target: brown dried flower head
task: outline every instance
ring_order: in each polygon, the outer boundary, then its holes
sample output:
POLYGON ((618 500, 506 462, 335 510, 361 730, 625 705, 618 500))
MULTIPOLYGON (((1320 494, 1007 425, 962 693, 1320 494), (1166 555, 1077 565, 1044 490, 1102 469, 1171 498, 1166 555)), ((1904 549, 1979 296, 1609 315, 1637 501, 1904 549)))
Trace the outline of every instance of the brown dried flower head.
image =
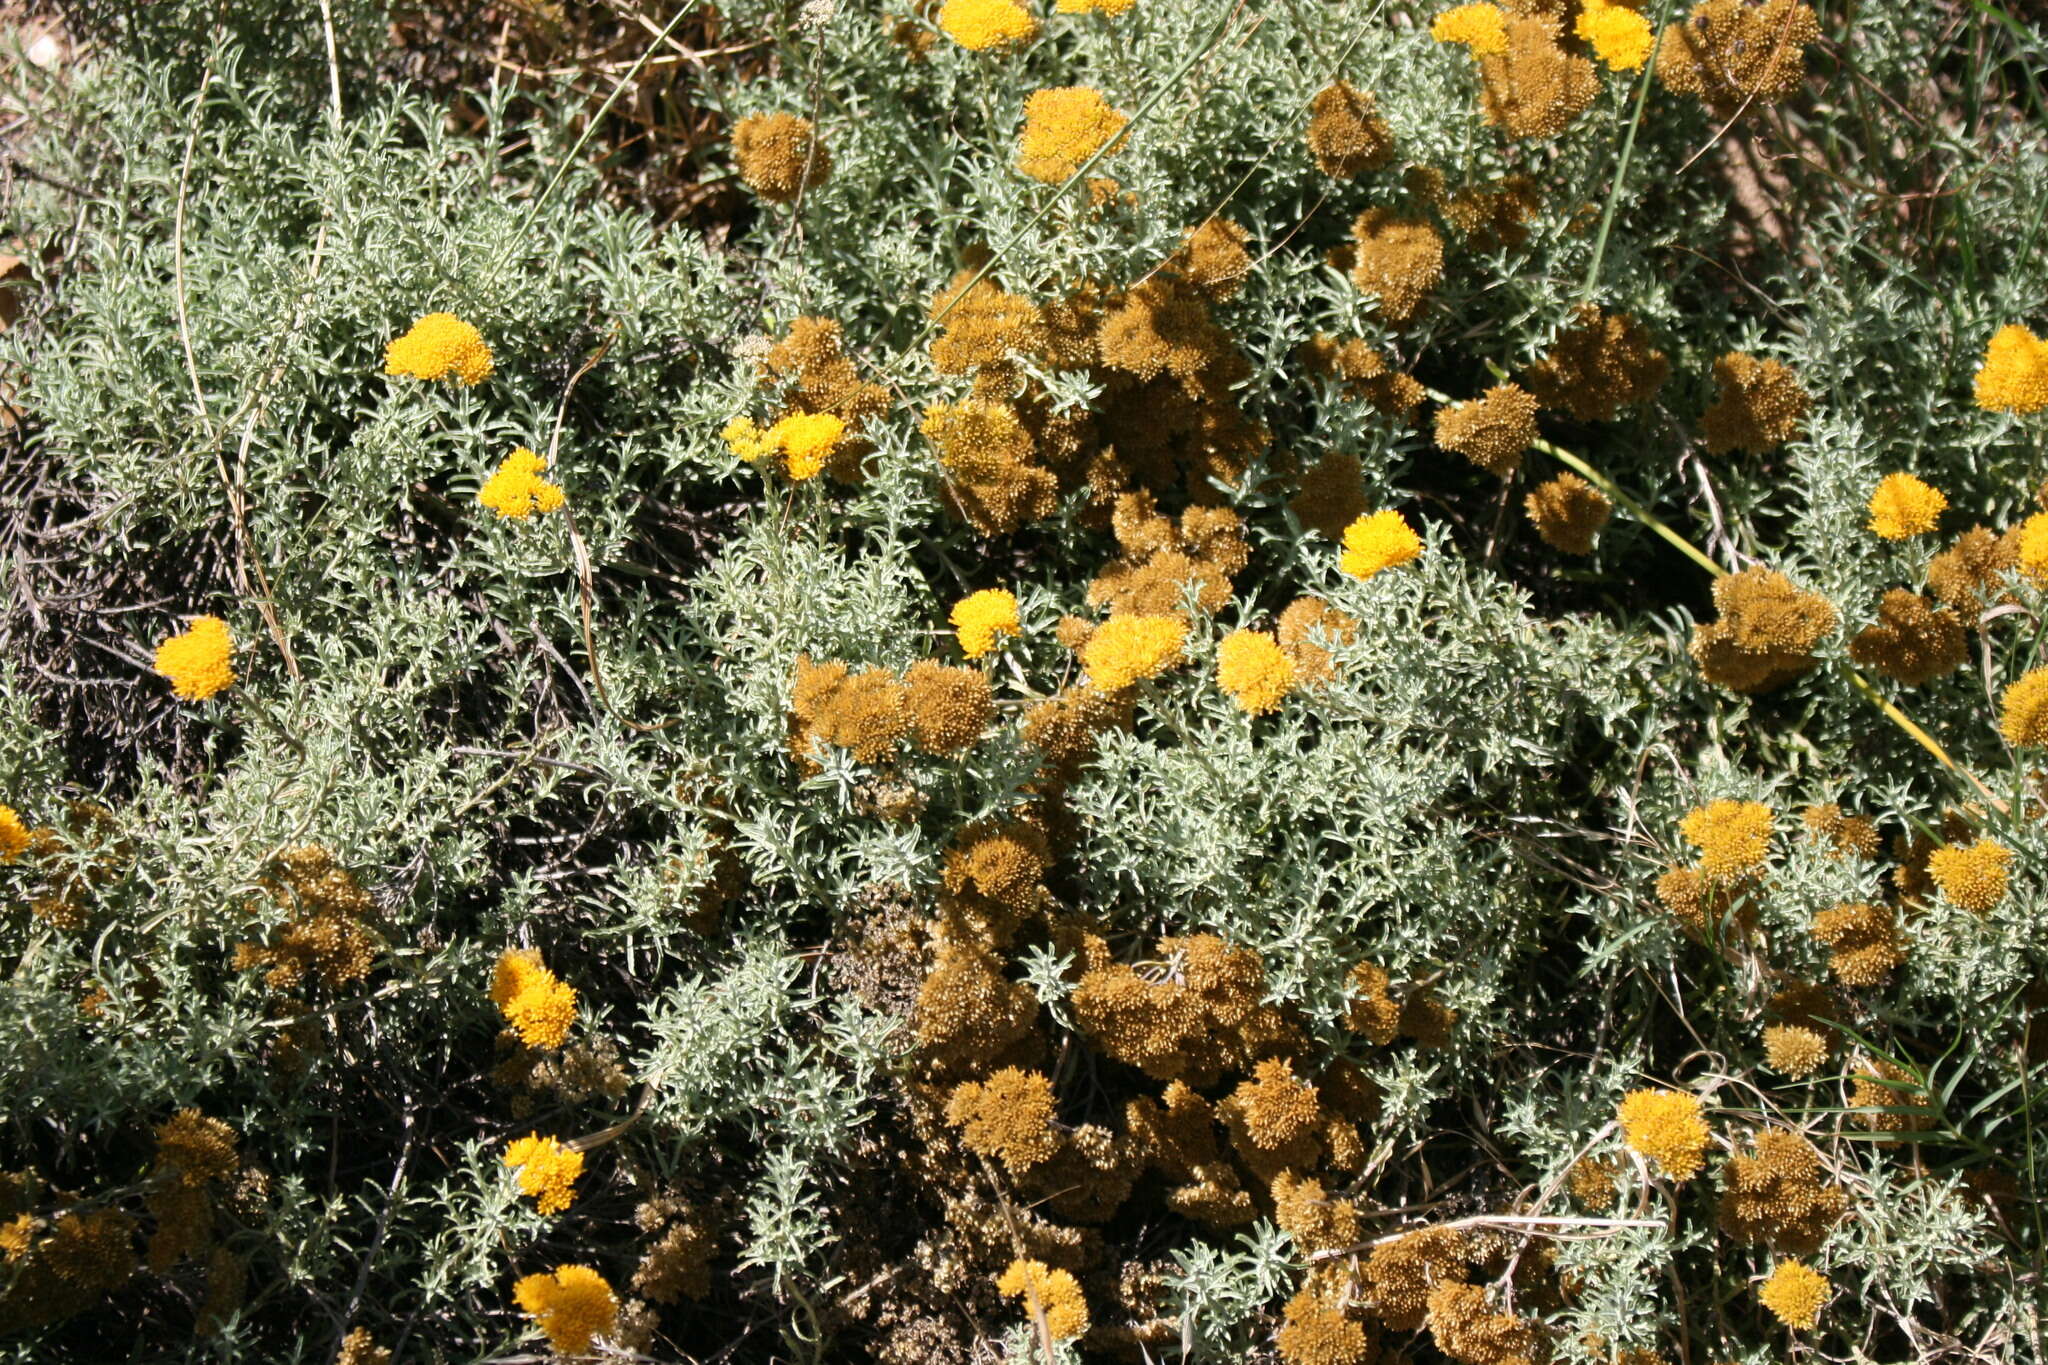
POLYGON ((1667 25, 1656 55, 1655 74, 1668 90, 1696 97, 1719 117, 1730 117, 1745 107, 1778 102, 1795 94, 1806 77, 1804 47, 1821 36, 1814 9, 1799 0, 1706 0, 1694 7, 1686 22, 1667 25))
POLYGON ((1374 96, 1340 80, 1320 90, 1311 103, 1306 138, 1309 149, 1322 173, 1338 179, 1349 179, 1385 166, 1393 156, 1393 135, 1385 120, 1379 116, 1374 96))
POLYGON ((946 1109, 947 1122, 963 1130, 962 1139, 974 1152, 1001 1161, 1013 1173, 1021 1173, 1051 1159, 1059 1147, 1059 1134, 1052 1125, 1055 1111, 1051 1081, 1040 1073, 1011 1067, 998 1071, 985 1082, 963 1082, 953 1090, 946 1109))
POLYGON ((1351 278, 1362 291, 1376 297, 1380 316, 1392 326, 1412 320, 1428 294, 1442 278, 1444 249, 1442 237, 1425 221, 1400 218, 1386 207, 1367 209, 1354 221, 1351 278))
POLYGON ((1428 1316, 1432 1291, 1445 1284, 1463 1283, 1473 1248, 1465 1233, 1456 1229, 1431 1227, 1373 1247, 1360 1271, 1359 1288, 1364 1298, 1388 1330, 1410 1332, 1421 1327, 1428 1316))
POLYGON ((2010 534, 2002 536, 1981 525, 1961 535, 1951 548, 1933 557, 1927 569, 1928 586, 1936 597, 1962 614, 1965 627, 1974 627, 1979 616, 1993 604, 2013 600, 2000 586, 2004 574, 2019 564, 2017 536, 2010 534))
POLYGON ((933 755, 951 755, 974 745, 993 719, 993 702, 988 677, 978 669, 949 666, 929 658, 913 664, 903 678, 911 737, 920 748, 933 755))
POLYGON ((1228 299, 1238 292, 1253 266, 1253 260, 1246 248, 1247 232, 1242 226, 1227 218, 1213 217, 1184 234, 1183 245, 1168 262, 1166 269, 1212 299, 1228 299))
POLYGON ((1562 472, 1532 490, 1524 500, 1526 514, 1541 539, 1556 550, 1573 555, 1587 555, 1591 553, 1597 536, 1611 518, 1613 505, 1610 499, 1587 481, 1570 472, 1562 472))
POLYGON ((1304 689, 1324 684, 1335 678, 1335 662, 1327 645, 1346 646, 1356 640, 1359 623, 1357 619, 1318 598, 1303 597, 1290 604, 1276 620, 1275 635, 1281 648, 1294 663, 1297 681, 1304 689))
POLYGON ((1393 370, 1383 354, 1357 336, 1341 343, 1328 334, 1318 333, 1298 349, 1296 361, 1309 371, 1340 380, 1343 394, 1353 400, 1369 402, 1379 412, 1405 422, 1412 419, 1426 397, 1422 385, 1410 375, 1393 370))
POLYGON ((1904 589, 1890 589, 1880 600, 1877 622, 1857 634, 1850 643, 1850 658, 1910 687, 1921 685, 1955 671, 1964 662, 1967 652, 1964 625, 1952 610, 1904 589))
POLYGON ((1837 804, 1815 804, 1802 809, 1801 820, 1811 841, 1827 845, 1833 858, 1853 856, 1866 860, 1876 859, 1880 850, 1880 839, 1874 823, 1866 817, 1846 815, 1837 804))
POLYGON ((1647 401, 1662 387, 1669 375, 1669 362, 1664 352, 1653 347, 1646 329, 1627 313, 1604 314, 1596 305, 1582 304, 1575 310, 1573 323, 1560 334, 1545 357, 1523 373, 1522 381, 1544 407, 1569 411, 1577 421, 1612 421, 1623 407, 1647 401))
POLYGON ((1822 595, 1798 591, 1782 573, 1759 566, 1717 579, 1712 591, 1720 619, 1696 626, 1691 651, 1708 681, 1740 692, 1759 693, 1776 689, 1814 667, 1818 661, 1811 652, 1813 646, 1836 629, 1838 619, 1832 605, 1822 595))
POLYGON ((849 750, 859 762, 872 765, 889 757, 909 726, 903 687, 888 670, 872 667, 853 675, 843 662, 814 663, 800 655, 794 669, 791 706, 795 722, 792 733, 792 749, 800 763, 817 761, 812 745, 821 742, 849 750))
POLYGON ((1791 369, 1773 359, 1761 359, 1739 352, 1730 352, 1715 360, 1713 370, 1718 389, 1717 401, 1700 418, 1707 451, 1716 455, 1739 449, 1751 454, 1763 454, 1799 437, 1811 402, 1791 369))
POLYGON ((1033 437, 1010 406, 970 398, 960 403, 936 405, 927 410, 920 430, 932 443, 948 479, 945 490, 948 505, 985 535, 1006 535, 1057 510, 1057 477, 1036 461, 1033 437))
POLYGON ((1538 435, 1536 420, 1538 406, 1535 397, 1514 383, 1504 383, 1488 389, 1481 398, 1455 404, 1437 412, 1434 437, 1439 448, 1461 454, 1485 471, 1506 479, 1518 469, 1522 455, 1538 435))
POLYGON ((1505 52, 1481 55, 1478 60, 1482 83, 1482 110, 1487 122, 1500 128, 1510 139, 1525 140, 1555 138, 1595 100, 1601 87, 1597 70, 1591 60, 1569 53, 1561 43, 1562 27, 1559 19, 1539 14, 1514 14, 1506 20, 1507 46, 1505 52))
POLYGON ((732 142, 742 181, 758 195, 775 203, 793 202, 803 190, 822 184, 831 171, 831 157, 809 120, 786 112, 749 115, 733 127, 732 142))
POLYGON ((1848 1210, 1848 1198, 1841 1190, 1823 1182, 1820 1153, 1804 1138, 1792 1132, 1767 1129, 1756 1134, 1751 1153, 1732 1157, 1722 1171, 1721 1226, 1740 1242, 1766 1245, 1777 1251, 1802 1255, 1815 1253, 1829 1232, 1848 1210))

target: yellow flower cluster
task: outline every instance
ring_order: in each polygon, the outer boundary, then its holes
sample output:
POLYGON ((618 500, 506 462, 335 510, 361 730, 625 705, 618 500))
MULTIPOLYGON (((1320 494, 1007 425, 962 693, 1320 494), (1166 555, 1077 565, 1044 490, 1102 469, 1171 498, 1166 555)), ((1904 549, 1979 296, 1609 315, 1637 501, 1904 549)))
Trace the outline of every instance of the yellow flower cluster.
POLYGON ((2017 746, 2048 745, 2048 668, 2038 668, 2028 672, 2004 691, 2001 700, 2001 733, 2008 743, 2017 746))
POLYGON ((1690 811, 1680 823, 1680 833, 1701 852, 1699 872, 1710 881, 1723 881, 1739 877, 1760 867, 1768 855, 1773 816, 1769 807, 1760 803, 1724 800, 1690 811))
POLYGON ((1023 1299, 1028 1310, 1035 1309, 1044 1315, 1048 1332, 1057 1341, 1072 1340, 1086 1334, 1089 1324, 1087 1304, 1074 1277, 1067 1271, 1050 1269, 1041 1261, 1019 1258, 1011 1263, 997 1280, 998 1291, 1006 1297, 1023 1299))
POLYGON ((1799 1261, 1788 1259, 1777 1263, 1758 1291, 1759 1301, 1785 1326, 1797 1329, 1809 1329, 1815 1326, 1828 1296, 1829 1283, 1826 1277, 1799 1261))
POLYGON ((997 588, 978 591, 959 601, 951 608, 950 619, 964 655, 971 659, 985 656, 996 647, 999 637, 1019 635, 1019 616, 1017 600, 1010 590, 997 588))
POLYGON ((1094 631, 1080 652, 1081 661, 1095 689, 1109 693, 1162 673, 1180 661, 1187 627, 1181 618, 1172 615, 1116 614, 1094 631))
POLYGON ((2048 513, 2037 513, 2030 516, 2021 524, 2016 541, 2016 556, 2018 568, 2038 583, 2048 583, 2048 513))
POLYGON ((555 1352, 565 1356, 586 1354, 597 1337, 610 1332, 616 1323, 618 1302, 613 1290, 598 1271, 585 1265, 558 1265, 552 1274, 525 1275, 514 1287, 514 1301, 535 1322, 555 1352))
POLYGON ((524 519, 536 512, 547 513, 558 509, 565 503, 562 487, 539 477, 547 465, 546 458, 525 447, 517 447, 509 454, 478 491, 478 503, 493 511, 502 519, 524 519))
POLYGON ((1218 684, 1248 714, 1257 715, 1275 710, 1293 687, 1295 680, 1295 664, 1270 633, 1241 629, 1226 637, 1218 647, 1218 684))
POLYGON ((1013 0, 945 0, 937 16, 937 25, 959 45, 972 51, 980 52, 1022 45, 1036 36, 1039 30, 1038 22, 1031 13, 1013 0))
POLYGON ((1106 102, 1100 92, 1090 87, 1063 87, 1039 90, 1030 96, 1025 105, 1025 122, 1020 134, 1017 167, 1022 174, 1045 183, 1058 185, 1122 132, 1129 119, 1106 102))
POLYGON ((1687 1181, 1701 1169, 1710 1136, 1699 1099, 1688 1092, 1646 1089, 1629 1092, 1619 1105, 1617 1115, 1627 1147, 1655 1161, 1674 1181, 1687 1181))
POLYGON ((1655 33, 1648 19, 1633 8, 1605 0, 1588 0, 1573 26, 1576 35, 1591 46, 1597 56, 1614 72, 1639 70, 1649 58, 1655 44, 1655 33))
POLYGON ((450 313, 438 312, 421 317, 406 333, 387 344, 384 372, 388 375, 406 375, 431 382, 448 378, 465 386, 474 386, 490 376, 494 364, 491 350, 476 327, 450 313))
POLYGON ((1927 872, 1949 901, 1960 908, 1981 914, 1995 908, 2006 896, 2008 881, 2007 866, 2013 856, 2010 850, 1993 840, 1979 839, 1966 847, 1945 847, 1934 851, 1928 858, 1927 872))
POLYGON ((846 428, 842 419, 829 413, 799 413, 784 417, 763 431, 751 418, 737 418, 726 426, 720 435, 733 452, 753 464, 781 455, 785 469, 792 481, 806 481, 820 473, 838 446, 846 428))
POLYGON ((1940 513, 1947 508, 1947 497, 1937 489, 1910 474, 1899 472, 1887 475, 1879 482, 1869 502, 1869 529, 1880 538, 1898 540, 1933 531, 1936 527, 1940 513))
POLYGON ((551 1049, 561 1046, 574 1022, 577 1003, 576 991, 544 966, 538 953, 532 950, 511 950, 503 954, 497 963, 490 992, 491 998, 513 1029, 528 1046, 551 1049))
POLYGON ((1339 565, 1340 571, 1355 578, 1366 579, 1385 569, 1405 564, 1420 556, 1422 545, 1419 536, 1398 512, 1385 509, 1359 517, 1345 529, 1339 565))
POLYGON ((1473 56, 1501 55, 1508 47, 1504 13, 1496 4, 1480 2, 1461 4, 1438 15, 1430 26, 1431 37, 1440 44, 1461 44, 1467 46, 1473 56))
POLYGON ((217 694, 236 681, 232 665, 233 640, 228 627, 221 618, 208 615, 195 618, 185 632, 167 638, 158 645, 154 658, 154 670, 169 679, 176 696, 187 700, 204 700, 217 694))
POLYGON ((516 1169, 521 1192, 533 1198, 540 1214, 552 1214, 567 1209, 575 1198, 574 1185, 584 1166, 584 1155, 551 1137, 542 1137, 536 1133, 510 1142, 501 1160, 506 1167, 516 1169))
POLYGON ((12 863, 31 846, 32 839, 31 832, 13 807, 0 803, 0 863, 12 863))
POLYGON ((1977 406, 1987 411, 2029 414, 2048 409, 2048 343, 2023 326, 2014 324, 2005 326, 1992 336, 1974 380, 1974 399, 1977 406))

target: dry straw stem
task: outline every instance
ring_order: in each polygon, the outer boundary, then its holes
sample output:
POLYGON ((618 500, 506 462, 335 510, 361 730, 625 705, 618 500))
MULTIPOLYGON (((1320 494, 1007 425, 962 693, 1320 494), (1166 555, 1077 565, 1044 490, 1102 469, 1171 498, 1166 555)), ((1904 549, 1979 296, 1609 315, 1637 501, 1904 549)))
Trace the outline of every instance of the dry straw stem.
MULTIPOLYGON (((562 509, 578 577, 580 623, 593 684, 601 700, 628 727, 640 733, 656 733, 678 724, 680 716, 655 724, 637 722, 624 714, 610 696, 603 679, 593 624, 593 571, 587 547, 576 524, 573 500, 565 499, 562 509)), ((550 440, 546 464, 549 469, 557 469, 559 448, 568 402, 577 383, 600 363, 620 333, 619 324, 614 323, 612 331, 571 376, 565 385, 550 440)))
MULTIPOLYGON (((1614 481, 1579 456, 1540 437, 1531 443, 1531 448, 1546 453, 1580 474, 1650 529, 1717 578, 1729 572, 1669 526, 1614 481)), ((1840 664, 1851 685, 1945 768, 1968 781, 2000 814, 2010 814, 2009 804, 1994 794, 1975 774, 1960 766, 1938 741, 1894 703, 1884 697, 1859 671, 1845 661, 1840 664)), ((1453 400, 1439 390, 1425 389, 1428 398, 1447 407, 1453 400)), ((1507 373, 1489 361, 1488 368, 1505 381, 1507 373)))
POLYGON ((1345 1247, 1328 1249, 1314 1253, 1308 1258, 1312 1264, 1348 1256, 1380 1246, 1400 1241, 1418 1232, 1475 1228, 1519 1230, 1530 1236, 1547 1236, 1554 1240, 1595 1240, 1612 1236, 1623 1229, 1636 1228, 1662 1229, 1670 1226, 1664 1219, 1482 1214, 1429 1225, 1414 1225, 1345 1247), (1584 1233, 1574 1234, 1571 1229, 1587 1229, 1584 1233))
MULTIPOLYGON (((260 557, 252 560, 248 554, 246 499, 239 473, 231 477, 221 452, 219 428, 215 427, 199 376, 189 322, 188 290, 184 267, 184 236, 193 157, 204 117, 205 102, 214 78, 215 49, 209 52, 198 91, 193 97, 191 122, 182 157, 174 216, 173 261, 176 310, 181 344, 198 414, 206 429, 211 453, 229 505, 235 538, 240 591, 247 595, 246 569, 253 565, 260 590, 256 605, 294 681, 302 677, 295 655, 275 611, 274 595, 260 557)), ((237 455, 237 470, 246 469, 248 450, 269 391, 282 376, 285 365, 281 338, 277 363, 243 408, 249 417, 237 455)), ((287 333, 295 332, 323 264, 327 222, 323 214, 304 291, 287 333)), ((338 86, 331 118, 339 126, 338 86)))

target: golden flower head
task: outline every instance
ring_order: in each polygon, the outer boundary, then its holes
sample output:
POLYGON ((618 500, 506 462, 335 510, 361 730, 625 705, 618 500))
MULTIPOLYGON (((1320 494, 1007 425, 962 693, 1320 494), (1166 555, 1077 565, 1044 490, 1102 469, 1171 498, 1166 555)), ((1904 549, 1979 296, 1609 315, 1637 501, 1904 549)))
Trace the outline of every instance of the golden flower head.
POLYGON ((993 588, 978 591, 957 602, 950 611, 950 618, 963 653, 968 658, 980 658, 993 650, 1001 637, 1016 637, 1019 633, 1019 610, 1015 595, 1007 589, 993 588))
POLYGON ((1013 0, 945 0, 937 15, 938 27, 961 46, 977 53, 1027 44, 1039 31, 1037 20, 1028 10, 1013 0))
POLYGON ((1599 0, 1590 0, 1575 22, 1574 31, 1612 71, 1639 70, 1649 58, 1655 43, 1654 31, 1648 19, 1627 5, 1599 0))
POLYGON ((1078 1284, 1068 1271, 1050 1269, 1041 1261, 1019 1258, 1011 1263, 997 1279, 998 1292, 1006 1297, 1023 1299, 1028 1310, 1043 1313, 1049 1334, 1057 1341, 1073 1340, 1085 1334, 1089 1325, 1088 1309, 1078 1284))
POLYGON ((779 204, 793 202, 803 190, 816 187, 830 175, 831 157, 809 119, 783 112, 754 114, 741 120, 733 127, 732 146, 742 181, 760 197, 779 204))
POLYGON ((540 1328, 554 1351, 562 1355, 585 1355, 596 1338, 613 1330, 619 1305, 613 1290, 598 1271, 588 1266, 559 1264, 551 1274, 528 1275, 516 1282, 513 1300, 540 1328))
POLYGON ((538 953, 532 950, 509 950, 500 957, 494 972, 490 996, 512 1028, 528 1046, 551 1049, 560 1048, 575 1020, 577 1002, 576 991, 544 966, 538 953))
POLYGON ((1355 578, 1367 579, 1383 570, 1405 564, 1417 558, 1422 550, 1422 540, 1398 512, 1387 508, 1359 518, 1345 529, 1339 564, 1340 571, 1355 578))
POLYGON ((1181 661, 1186 629, 1185 622, 1176 615, 1116 614, 1094 631, 1079 655, 1093 687, 1103 691, 1115 691, 1156 676, 1181 661))
POLYGON ((2037 513, 2030 516, 2021 524, 2015 538, 2017 567, 2030 578, 2039 583, 2048 583, 2048 513, 2037 513))
POLYGON ((1759 1301, 1785 1326, 1795 1329, 1810 1329, 1817 1324, 1821 1310, 1829 1295, 1829 1282, 1826 1277, 1798 1260, 1780 1260, 1758 1291, 1759 1301))
POLYGON ((777 453, 778 447, 752 418, 743 416, 732 419, 721 431, 721 438, 732 452, 740 458, 751 463, 768 458, 777 453))
POLYGON ((2048 409, 2048 344, 2026 327, 2011 323, 1992 335, 1974 379, 1974 399, 1976 406, 1987 411, 2029 414, 2048 409))
POLYGON ((1275 710, 1293 687, 1295 679, 1295 664, 1270 633, 1239 629, 1221 641, 1218 650, 1218 684, 1247 713, 1255 715, 1275 710))
POLYGON ((2001 701, 2001 732, 2008 743, 2017 746, 2048 745, 2048 668, 2038 668, 2030 671, 2004 690, 2001 701))
POLYGON ((1495 55, 1507 52, 1507 40, 1504 11, 1494 3, 1462 3, 1437 15, 1430 26, 1431 37, 1440 44, 1463 44, 1474 56, 1495 55))
POLYGON ((1843 985, 1857 989, 1883 985, 1894 969, 1906 960, 1903 941, 1891 908, 1860 903, 1840 905, 1817 913, 1809 929, 1813 937, 1830 948, 1829 968, 1843 985))
POLYGON ((186 700, 202 700, 212 697, 233 683, 236 677, 232 667, 233 640, 227 624, 219 617, 207 615, 194 618, 185 632, 167 638, 157 646, 154 661, 155 671, 170 679, 175 695, 186 700))
POLYGON ((547 465, 546 458, 525 447, 518 447, 510 453, 479 490, 477 497, 480 504, 492 510, 502 519, 524 519, 536 512, 546 513, 560 508, 565 500, 562 487, 539 477, 547 465))
POLYGON ((0 803, 0 863, 12 863, 24 852, 28 850, 33 840, 32 834, 13 807, 0 803))
POLYGON ((540 1214, 553 1214, 568 1208, 575 1198, 574 1185, 584 1166, 583 1154, 551 1137, 543 1137, 535 1133, 509 1143, 501 1161, 506 1167, 516 1169, 521 1192, 533 1198, 540 1214))
POLYGON ((2008 884, 2008 865, 2013 856, 2011 850, 1992 840, 1981 838, 1967 846, 1938 848, 1928 857, 1927 872, 1949 901, 1960 908, 1981 914, 1995 908, 2005 897, 2008 884))
POLYGON ((1814 1028, 1798 1024, 1778 1024, 1765 1027, 1762 1035, 1767 1066, 1792 1079, 1801 1079, 1813 1075, 1827 1058, 1831 1050, 1827 1037, 1814 1028))
POLYGON ((1111 107, 1096 89, 1089 87, 1064 87, 1040 90, 1031 95, 1024 106, 1025 121, 1019 136, 1017 169, 1025 175, 1048 184, 1062 183, 1100 150, 1118 138, 1128 121, 1127 116, 1111 107))
POLYGON ((1711 881, 1737 878, 1760 867, 1768 855, 1772 824, 1772 809, 1760 803, 1723 800, 1690 811, 1680 823, 1680 833, 1701 852, 1700 873, 1711 881))
POLYGON ((1699 1171, 1711 1136, 1698 1097, 1688 1092, 1647 1089, 1629 1092, 1619 1104, 1617 1115, 1627 1147, 1656 1161, 1668 1176, 1683 1183, 1699 1171))
POLYGON ((435 312, 420 318, 406 333, 387 344, 384 372, 388 375, 407 375, 427 381, 450 379, 465 386, 474 386, 490 376, 494 364, 491 350, 476 327, 447 312, 435 312))
POLYGON ((769 429, 765 436, 785 455, 787 472, 792 480, 805 481, 815 476, 822 470, 844 434, 845 425, 841 418, 828 413, 802 413, 783 417, 769 429))
POLYGON ((1947 506, 1947 499, 1940 491, 1910 474, 1900 472, 1887 475, 1879 482, 1869 502, 1869 529, 1883 539, 1898 540, 1933 531, 1941 513, 1947 506))

